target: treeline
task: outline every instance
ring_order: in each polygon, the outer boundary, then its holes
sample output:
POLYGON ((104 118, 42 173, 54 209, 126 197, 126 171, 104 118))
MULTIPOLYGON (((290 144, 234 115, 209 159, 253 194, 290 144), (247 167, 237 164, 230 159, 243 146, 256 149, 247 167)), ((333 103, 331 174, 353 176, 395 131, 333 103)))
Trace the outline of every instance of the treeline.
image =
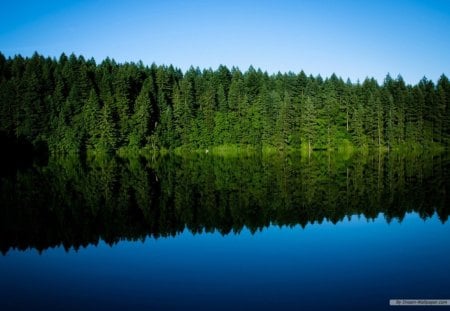
POLYGON ((187 157, 172 156, 160 158, 154 162, 133 159, 129 161, 111 157, 84 163, 75 157, 52 160, 47 167, 34 166, 0 177, 0 251, 4 254, 12 248, 25 249, 32 247, 40 250, 60 245, 67 249, 96 244, 101 240, 113 244, 124 239, 133 240, 174 236, 188 229, 191 233, 218 232, 222 234, 238 233, 245 227, 254 233, 271 225, 306 227, 310 224, 326 221, 338 223, 353 215, 360 215, 373 220, 381 215, 389 222, 393 219, 403 220, 406 214, 414 212, 424 219, 434 216, 446 223, 450 212, 449 196, 450 188, 450 161, 443 155, 407 155, 392 152, 375 154, 368 157, 354 156, 350 159, 331 157, 324 153, 313 153, 310 158, 294 154, 286 156, 277 154, 266 157, 238 157, 228 158, 194 154, 187 157))
POLYGON ((11 137, 24 139, 36 145, 46 143, 53 154, 112 153, 118 150, 159 149, 174 149, 179 147, 191 149, 208 148, 214 146, 252 146, 256 149, 315 148, 332 149, 353 146, 363 148, 379 147, 386 148, 428 148, 436 146, 448 146, 450 142, 450 82, 444 74, 436 83, 425 78, 415 85, 407 85, 400 76, 394 79, 388 75, 381 86, 369 77, 361 83, 345 82, 334 74, 328 78, 308 76, 303 72, 271 75, 251 67, 244 73, 238 69, 221 66, 216 70, 192 68, 184 73, 172 66, 144 66, 141 62, 119 64, 109 58, 98 64, 92 59, 87 60, 81 56, 63 54, 57 59, 44 57, 36 53, 30 59, 17 56, 8 59, 0 53, 0 131, 11 137))

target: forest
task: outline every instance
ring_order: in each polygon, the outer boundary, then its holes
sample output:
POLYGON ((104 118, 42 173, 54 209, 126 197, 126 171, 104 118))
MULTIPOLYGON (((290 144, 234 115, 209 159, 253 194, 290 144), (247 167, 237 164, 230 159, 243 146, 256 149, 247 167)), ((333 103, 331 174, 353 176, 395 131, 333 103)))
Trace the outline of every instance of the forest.
POLYGON ((216 70, 191 68, 185 72, 172 66, 154 64, 147 66, 142 63, 120 63, 108 58, 97 64, 94 59, 86 59, 82 56, 62 54, 59 59, 41 56, 37 52, 30 57, 15 56, 7 58, 0 52, 0 137, 28 142, 35 147, 45 146, 51 155, 77 155, 128 154, 156 151, 199 150, 224 151, 238 149, 262 151, 307 150, 335 150, 380 148, 384 150, 399 149, 403 150, 445 148, 450 144, 450 81, 443 74, 436 83, 425 77, 415 85, 407 84, 400 75, 394 79, 388 74, 381 85, 372 77, 360 82, 346 81, 334 74, 325 78, 294 72, 272 74, 250 67, 244 72, 235 67, 219 66, 216 70))

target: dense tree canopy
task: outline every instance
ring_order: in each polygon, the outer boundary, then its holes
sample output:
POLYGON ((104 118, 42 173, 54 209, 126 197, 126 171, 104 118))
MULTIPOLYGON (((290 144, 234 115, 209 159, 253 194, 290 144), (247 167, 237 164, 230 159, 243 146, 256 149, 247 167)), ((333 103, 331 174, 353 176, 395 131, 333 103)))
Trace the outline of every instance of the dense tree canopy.
POLYGON ((191 68, 185 73, 171 66, 145 66, 141 63, 118 64, 109 58, 99 64, 79 56, 62 54, 58 60, 44 57, 36 53, 30 58, 17 57, 5 58, 0 52, 0 130, 6 135, 27 140, 34 144, 46 142, 52 154, 112 153, 120 149, 137 150, 144 148, 155 149, 174 149, 178 147, 193 149, 208 148, 221 145, 252 146, 256 149, 269 148, 284 149, 288 148, 333 149, 348 146, 362 147, 405 148, 448 146, 450 142, 450 82, 444 74, 436 83, 424 78, 416 85, 407 85, 400 75, 395 79, 388 75, 381 86, 369 77, 361 83, 345 82, 334 74, 328 78, 308 76, 303 72, 270 75, 252 67, 242 73, 238 68, 221 66, 216 70, 191 68))

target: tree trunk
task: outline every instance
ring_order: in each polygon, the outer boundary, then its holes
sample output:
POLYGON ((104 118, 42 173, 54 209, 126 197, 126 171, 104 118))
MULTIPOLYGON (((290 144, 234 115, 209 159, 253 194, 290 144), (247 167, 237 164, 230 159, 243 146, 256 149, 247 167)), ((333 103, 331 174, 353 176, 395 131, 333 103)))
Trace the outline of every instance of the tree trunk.
POLYGON ((311 153, 311 142, 309 139, 308 144, 308 153, 310 159, 311 153))
POLYGON ((349 116, 348 109, 347 107, 346 118, 346 129, 348 133, 349 130, 349 116))

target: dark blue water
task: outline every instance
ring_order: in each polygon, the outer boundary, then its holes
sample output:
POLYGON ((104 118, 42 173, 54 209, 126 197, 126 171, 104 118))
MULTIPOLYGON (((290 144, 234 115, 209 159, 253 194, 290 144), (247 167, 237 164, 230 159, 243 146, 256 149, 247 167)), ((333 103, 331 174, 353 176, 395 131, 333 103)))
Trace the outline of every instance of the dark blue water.
MULTIPOLYGON (((327 158, 304 161, 293 159, 270 160, 181 159, 152 163, 120 163, 115 161, 86 167, 78 164, 52 164, 0 177, 0 277, 0 310, 394 310, 401 307, 389 307, 389 299, 450 299, 450 226, 447 220, 449 213, 449 162, 443 157, 404 159, 389 157, 359 162, 355 160, 331 161, 327 158)), ((412 310, 427 310, 415 306, 412 310)))
POLYGON ((258 310, 317 310, 350 309, 389 310, 388 302, 390 298, 449 298, 450 292, 450 225, 441 223, 436 217, 424 221, 415 214, 408 214, 401 224, 395 221, 389 224, 381 216, 371 222, 356 216, 335 225, 328 222, 310 225, 306 228, 273 226, 253 234, 244 228, 241 233, 224 236, 218 233, 199 234, 194 235, 186 231, 174 238, 149 239, 134 242, 122 241, 113 247, 101 242, 96 246, 69 252, 60 247, 47 250, 41 255, 36 251, 12 251, 0 259, 0 293, 2 310, 17 309, 84 309, 209 310, 253 309, 258 310))

